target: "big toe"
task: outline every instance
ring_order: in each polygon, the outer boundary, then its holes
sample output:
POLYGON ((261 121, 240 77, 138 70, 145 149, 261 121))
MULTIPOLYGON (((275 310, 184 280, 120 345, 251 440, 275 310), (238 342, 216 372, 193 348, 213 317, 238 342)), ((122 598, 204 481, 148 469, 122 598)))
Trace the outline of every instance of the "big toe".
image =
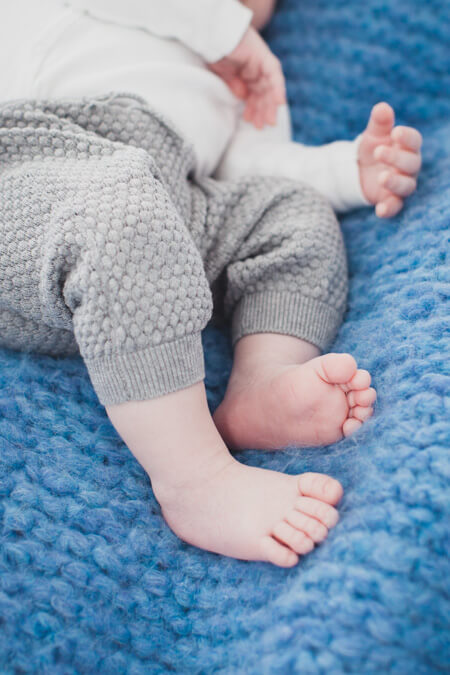
POLYGON ((370 373, 366 370, 358 369, 352 378, 348 383, 348 390, 362 390, 369 389, 371 382, 371 377, 370 373))
POLYGON ((323 474, 317 473, 309 472, 300 475, 298 479, 298 486, 300 494, 309 497, 315 498, 330 504, 337 504, 343 496, 343 489, 340 483, 335 479, 323 474))
POLYGON ((353 356, 346 354, 330 353, 318 358, 319 374, 323 380, 330 384, 343 384, 349 382, 355 374, 357 370, 357 364, 353 356))

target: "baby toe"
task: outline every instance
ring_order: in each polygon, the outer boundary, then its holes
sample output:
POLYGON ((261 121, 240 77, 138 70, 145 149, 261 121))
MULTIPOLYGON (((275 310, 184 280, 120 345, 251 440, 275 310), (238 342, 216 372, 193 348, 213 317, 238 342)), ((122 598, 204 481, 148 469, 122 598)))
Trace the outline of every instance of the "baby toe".
POLYGON ((350 409, 349 418, 358 420, 361 422, 363 422, 370 418, 373 414, 373 407, 368 407, 356 406, 350 409))
POLYGON ((297 554, 304 555, 312 551, 314 547, 314 542, 303 532, 290 525, 289 523, 283 521, 278 523, 273 530, 273 536, 288 547, 297 554))
POLYGON ((290 549, 278 542, 270 536, 265 536, 261 538, 260 547, 262 559, 278 566, 283 567, 292 567, 297 564, 299 559, 296 553, 295 553, 290 549))
POLYGON ((300 511, 292 510, 286 517, 286 521, 295 528, 305 533, 313 542, 318 543, 322 542, 327 537, 328 533, 327 527, 317 520, 300 511))
POLYGON ((331 504, 335 504, 341 499, 343 492, 342 487, 338 481, 330 477, 323 474, 310 472, 299 475, 298 484, 300 495, 303 495, 324 501, 331 504))
POLYGON ((328 529, 334 527, 337 523, 339 519, 339 513, 333 506, 318 500, 308 497, 302 497, 297 498, 295 505, 296 510, 313 518, 320 522, 328 529))
POLYGON ((344 423, 342 428, 343 436, 348 437, 354 433, 362 426, 362 422, 355 418, 348 418, 344 423))
POLYGON ((350 390, 361 390, 369 388, 371 383, 371 377, 370 373, 366 370, 358 369, 354 376, 348 384, 350 390))
POLYGON ((360 390, 351 390, 347 395, 347 399, 348 403, 351 408, 358 405, 368 407, 366 406, 371 406, 375 403, 377 396, 375 388, 369 387, 371 388, 360 390))
POLYGON ((348 382, 355 374, 357 367, 354 357, 349 354, 334 353, 330 353, 317 358, 318 372, 319 376, 326 382, 332 384, 342 384, 348 382))

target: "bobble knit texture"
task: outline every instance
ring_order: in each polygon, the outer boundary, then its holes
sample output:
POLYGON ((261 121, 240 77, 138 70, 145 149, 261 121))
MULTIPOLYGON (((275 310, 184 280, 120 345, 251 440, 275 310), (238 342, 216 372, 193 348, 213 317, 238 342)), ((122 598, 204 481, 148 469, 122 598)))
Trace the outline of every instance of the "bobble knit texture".
POLYGON ((78 345, 100 399, 104 404, 151 398, 192 384, 204 378, 200 333, 211 316, 212 298, 209 286, 223 276, 225 314, 233 317, 233 338, 261 331, 284 332, 304 338, 325 348, 335 336, 345 308, 347 274, 343 242, 338 223, 325 199, 308 187, 281 180, 260 178, 218 183, 210 178, 197 183, 190 178, 194 155, 172 129, 152 113, 140 98, 109 95, 97 99, 67 102, 14 102, 0 107, 0 230, 7 246, 0 258, 0 287, 3 291, 0 312, 0 345, 58 355, 73 353, 78 345))
MULTIPOLYGON (((353 352, 361 366, 371 371, 379 396, 374 416, 356 436, 328 448, 272 453, 244 451, 237 456, 247 463, 292 473, 308 470, 328 472, 341 480, 345 489, 340 521, 323 544, 291 570, 231 560, 184 545, 165 525, 145 473, 117 437, 98 401, 80 357, 27 356, 6 350, 0 351, 0 671, 45 674, 111 674, 342 675, 439 675, 450 669, 448 580, 450 506, 448 496, 450 426, 448 419, 448 231, 450 219, 450 41, 447 3, 435 1, 340 0, 314 3, 282 0, 268 35, 285 68, 296 138, 309 144, 354 137, 363 129, 372 104, 385 99, 396 108, 399 123, 416 125, 424 135, 424 166, 418 189, 397 219, 379 220, 368 209, 342 219, 350 270, 349 309, 333 349, 353 352)), ((208 397, 212 408, 219 403, 230 367, 230 343, 224 331, 209 327, 204 333, 208 397)))

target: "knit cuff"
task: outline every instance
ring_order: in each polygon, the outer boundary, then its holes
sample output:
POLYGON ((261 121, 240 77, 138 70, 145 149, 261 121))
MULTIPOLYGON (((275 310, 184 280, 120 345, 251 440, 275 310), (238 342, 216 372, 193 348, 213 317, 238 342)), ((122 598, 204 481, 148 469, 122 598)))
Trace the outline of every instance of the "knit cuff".
POLYGON ((92 382, 100 402, 104 405, 112 405, 133 400, 144 400, 158 397, 190 386, 204 379, 204 361, 201 334, 197 333, 175 341, 133 352, 113 354, 94 359, 84 359, 92 382))
POLYGON ((232 336, 233 346, 242 336, 258 333, 278 333, 293 336, 307 341, 313 344, 323 351, 328 347, 335 337, 342 320, 342 315, 335 309, 319 301, 293 293, 279 292, 274 291, 247 295, 240 301, 234 311, 232 323, 232 336))

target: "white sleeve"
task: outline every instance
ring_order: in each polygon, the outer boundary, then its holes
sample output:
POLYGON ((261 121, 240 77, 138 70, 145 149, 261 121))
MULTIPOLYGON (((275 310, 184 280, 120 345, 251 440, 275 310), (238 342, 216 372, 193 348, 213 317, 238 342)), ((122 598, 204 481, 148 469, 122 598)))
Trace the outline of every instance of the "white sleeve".
POLYGON ((361 207, 370 205, 363 192, 360 181, 358 158, 358 150, 361 137, 359 136, 353 141, 337 141, 321 146, 309 147, 298 144, 297 161, 303 167, 299 171, 299 179, 309 184, 327 197, 336 212, 343 213, 361 207))
POLYGON ((84 11, 98 18, 130 27, 136 27, 147 31, 159 37, 176 39, 200 55, 207 62, 215 62, 231 52, 239 43, 250 24, 253 12, 236 0, 65 0, 65 4, 84 11))
POLYGON ((337 141, 321 146, 307 146, 289 140, 291 136, 288 106, 280 106, 278 114, 276 127, 265 126, 261 131, 241 118, 234 136, 221 159, 214 176, 222 180, 234 179, 247 175, 265 175, 282 177, 306 183, 317 190, 327 198, 336 212, 346 212, 356 208, 370 205, 363 193, 359 176, 358 151, 361 135, 352 141, 337 141))
POLYGON ((363 193, 359 176, 358 155, 359 137, 353 141, 335 141, 326 145, 308 146, 297 143, 263 143, 256 147, 241 148, 242 152, 236 153, 236 148, 231 151, 231 162, 225 157, 221 162, 228 164, 226 173, 222 170, 218 177, 225 179, 237 178, 237 174, 273 175, 300 181, 314 188, 327 198, 336 213, 344 213, 361 207, 370 205, 363 193))

